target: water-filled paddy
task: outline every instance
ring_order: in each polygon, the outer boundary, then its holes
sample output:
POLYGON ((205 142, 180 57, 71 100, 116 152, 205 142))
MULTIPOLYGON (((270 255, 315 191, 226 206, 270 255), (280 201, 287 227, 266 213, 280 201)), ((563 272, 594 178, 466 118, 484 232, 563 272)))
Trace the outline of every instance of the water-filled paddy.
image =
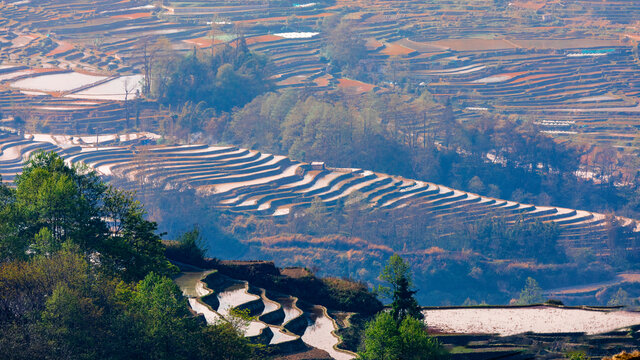
POLYGON ((223 316, 227 316, 232 308, 260 298, 256 295, 250 294, 246 292, 246 285, 243 283, 239 283, 231 286, 226 289, 218 294, 217 296, 220 304, 218 310, 223 316))
POLYGON ((271 340, 269 344, 271 345, 283 343, 288 341, 292 341, 296 339, 297 337, 293 335, 285 333, 277 327, 273 326, 269 326, 274 335, 271 340))
POLYGON ((283 33, 277 33, 273 35, 288 39, 302 39, 311 38, 319 34, 320 33, 314 32, 287 32, 283 33))
POLYGON ((584 332, 590 334, 596 334, 610 331, 632 325, 640 324, 640 312, 614 311, 610 312, 575 309, 568 309, 540 306, 525 308, 472 308, 424 310, 425 320, 429 327, 445 332, 454 333, 495 333, 503 335, 512 335, 531 331, 538 333, 573 332, 584 332))
POLYGON ((208 274, 213 271, 209 271, 199 272, 184 272, 178 277, 174 280, 179 287, 182 291, 185 296, 190 297, 198 297, 206 295, 210 292, 205 289, 203 282, 199 281, 208 274))
POLYGON ((285 314, 284 321, 283 319, 283 324, 285 324, 291 320, 301 315, 303 313, 298 309, 293 307, 294 299, 289 297, 284 297, 286 298, 278 298, 276 302, 280 303, 285 314))
POLYGON ((141 83, 143 79, 143 75, 131 75, 129 76, 123 76, 104 83, 66 96, 72 98, 92 99, 101 100, 109 100, 124 101, 126 96, 128 100, 135 99, 137 91, 141 90, 141 83), (126 91, 128 89, 128 95, 127 97, 126 91))
POLYGON ((27 90, 33 90, 47 92, 58 92, 69 91, 107 79, 106 76, 89 75, 75 72, 71 72, 67 73, 44 75, 22 79, 17 81, 12 84, 12 87, 27 90))
POLYGON ((194 311, 199 314, 203 314, 208 324, 214 324, 221 321, 221 316, 207 307, 207 306, 199 302, 194 298, 189 298, 188 300, 189 304, 194 311))
POLYGON ((334 346, 338 344, 338 340, 332 333, 335 329, 334 324, 331 319, 326 316, 321 307, 314 307, 310 316, 310 323, 302 337, 302 340, 306 343, 314 347, 327 351, 333 359, 344 360, 353 359, 353 356, 346 353, 335 350, 334 346))

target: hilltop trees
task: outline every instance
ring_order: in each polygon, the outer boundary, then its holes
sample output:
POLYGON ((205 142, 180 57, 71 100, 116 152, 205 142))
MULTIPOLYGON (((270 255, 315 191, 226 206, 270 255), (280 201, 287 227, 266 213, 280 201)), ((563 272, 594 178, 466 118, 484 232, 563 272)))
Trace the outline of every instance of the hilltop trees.
POLYGON ((394 319, 398 322, 402 321, 405 317, 411 317, 422 320, 423 316, 420 312, 420 309, 414 296, 417 291, 412 289, 412 278, 409 264, 397 254, 393 254, 379 277, 389 285, 387 286, 381 286, 378 290, 384 295, 392 298, 391 311, 394 319))
POLYGON ((195 50, 185 57, 178 57, 168 64, 163 62, 152 69, 151 95, 159 100, 163 104, 179 108, 188 102, 195 104, 203 102, 206 106, 219 112, 228 111, 235 107, 244 105, 258 95, 271 89, 271 85, 268 59, 263 55, 249 51, 243 38, 239 38, 234 47, 225 45, 213 55, 195 50))
POLYGON ((516 302, 516 304, 521 305, 525 305, 543 303, 544 299, 542 295, 542 290, 535 279, 528 277, 526 280, 526 285, 522 290, 519 298, 516 302))
POLYGON ((366 57, 367 51, 365 44, 365 40, 359 36, 352 30, 353 26, 347 20, 341 19, 337 16, 333 16, 326 19, 323 24, 323 28, 327 31, 328 34, 324 43, 323 52, 325 56, 329 59, 332 65, 349 73, 353 73, 361 60, 366 57))

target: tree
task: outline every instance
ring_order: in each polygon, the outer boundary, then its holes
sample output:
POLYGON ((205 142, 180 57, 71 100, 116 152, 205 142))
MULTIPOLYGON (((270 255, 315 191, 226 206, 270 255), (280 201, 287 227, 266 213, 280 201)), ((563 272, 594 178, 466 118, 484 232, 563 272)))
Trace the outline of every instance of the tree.
POLYGON ((526 285, 520 293, 520 297, 516 302, 516 304, 521 305, 525 305, 542 303, 544 300, 542 294, 542 290, 535 279, 528 277, 526 281, 526 285))
POLYGON ((410 317, 405 317, 399 325, 390 312, 381 312, 374 320, 369 323, 365 331, 363 346, 363 350, 358 354, 358 358, 364 360, 395 360, 399 359, 414 360, 442 359, 447 357, 445 351, 436 339, 428 335, 425 324, 421 320, 410 317))
POLYGON ((619 288, 617 292, 613 294, 609 301, 607 302, 607 306, 627 306, 631 304, 631 301, 627 292, 621 288, 619 288))
POLYGON ((332 65, 344 69, 352 69, 356 67, 361 59, 365 57, 367 52, 365 40, 353 31, 353 25, 346 20, 341 20, 336 16, 327 19, 323 26, 327 30, 328 34, 325 42, 323 51, 326 57, 330 60, 332 65))
POLYGON ((112 278, 97 272, 95 264, 91 264, 81 255, 69 249, 64 249, 50 257, 34 257, 28 260, 11 261, 0 265, 0 351, 3 359, 119 359, 223 359, 236 360, 258 358, 248 340, 227 324, 208 326, 194 317, 188 309, 186 300, 174 282, 168 278, 150 272, 138 283, 126 283, 117 278, 112 278))
POLYGON ((192 230, 186 232, 179 236, 177 240, 167 245, 165 253, 168 258, 195 265, 198 265, 202 263, 207 252, 207 246, 205 241, 202 236, 202 232, 199 226, 195 225, 192 230))
POLYGON ((106 186, 95 173, 80 165, 67 166, 62 158, 54 153, 36 152, 27 162, 21 175, 16 178, 16 189, 12 190, 4 186, 0 187, 0 202, 4 205, 0 210, 0 260, 25 258, 28 254, 49 256, 62 249, 64 242, 78 247, 85 255, 99 261, 100 269, 113 275, 118 274, 128 281, 142 279, 150 270, 163 274, 171 274, 175 269, 166 260, 160 237, 156 234, 157 224, 144 219, 145 211, 141 204, 133 199, 133 194, 106 186))
POLYGON ((379 287, 379 291, 384 295, 392 298, 391 311, 394 319, 399 323, 408 316, 417 319, 424 319, 419 306, 414 296, 418 291, 412 289, 412 277, 409 264, 397 254, 394 254, 388 261, 380 277, 384 281, 388 283, 389 287, 379 287))

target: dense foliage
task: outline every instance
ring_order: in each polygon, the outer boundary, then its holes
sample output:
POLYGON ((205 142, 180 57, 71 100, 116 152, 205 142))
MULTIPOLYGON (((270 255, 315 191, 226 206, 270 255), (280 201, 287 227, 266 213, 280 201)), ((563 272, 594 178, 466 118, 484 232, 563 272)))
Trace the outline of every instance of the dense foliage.
POLYGON ((169 241, 165 242, 165 255, 170 259, 193 265, 205 267, 204 265, 206 262, 205 257, 208 248, 206 243, 198 226, 194 226, 193 229, 182 234, 174 241, 169 241))
POLYGON ((60 250, 64 244, 76 247, 87 256, 100 263, 101 270, 111 275, 119 276, 126 280, 139 280, 152 270, 169 276, 175 270, 165 258, 159 236, 155 232, 157 225, 144 219, 145 212, 140 203, 133 199, 133 194, 106 186, 96 174, 78 166, 70 167, 55 153, 37 152, 26 164, 22 174, 16 178, 16 189, 11 189, 3 186, 1 192, 3 208, 0 217, 0 227, 4 229, 0 243, 0 260, 15 259, 25 259, 29 254, 46 256, 60 250))
MULTIPOLYGON (((176 55, 163 59, 158 59, 156 64, 153 68, 151 87, 152 95, 165 105, 171 105, 178 108, 188 103, 195 104, 203 103, 207 108, 211 108, 217 111, 228 111, 235 107, 244 105, 255 97, 271 88, 268 58, 262 55, 251 51, 247 48, 244 38, 239 38, 234 43, 216 47, 216 53, 210 54, 194 50, 191 54, 183 57, 176 55)), ((189 124, 191 131, 197 130, 196 124, 189 124)))
POLYGON ((249 359, 253 350, 245 338, 227 322, 208 327, 190 312, 185 299, 173 281, 166 276, 174 273, 175 269, 164 256, 164 248, 156 232, 156 224, 144 219, 144 209, 130 194, 107 186, 93 173, 79 167, 68 167, 57 154, 40 152, 33 156, 17 179, 15 189, 0 184, 0 316, 0 353, 4 359, 188 359, 196 358, 249 359))
POLYGON ((428 335, 424 323, 418 319, 407 317, 402 320, 399 325, 392 315, 386 312, 381 312, 369 325, 365 330, 364 343, 364 350, 359 355, 359 359, 384 360, 402 359, 421 360, 428 360, 443 359, 447 357, 445 352, 436 339, 428 335))

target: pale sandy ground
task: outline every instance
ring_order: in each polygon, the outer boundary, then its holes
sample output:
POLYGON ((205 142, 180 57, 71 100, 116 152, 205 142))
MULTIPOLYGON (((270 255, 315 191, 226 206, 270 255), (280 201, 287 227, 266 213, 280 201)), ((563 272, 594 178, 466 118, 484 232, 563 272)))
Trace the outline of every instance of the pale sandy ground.
POLYGON ((588 334, 595 334, 602 333, 633 325, 640 324, 640 312, 616 311, 609 312, 574 309, 564 309, 548 307, 535 307, 531 308, 489 308, 442 309, 424 310, 425 320, 429 327, 445 332, 454 333, 495 333, 503 335, 512 335, 531 331, 538 333, 571 332, 584 332, 588 334))

